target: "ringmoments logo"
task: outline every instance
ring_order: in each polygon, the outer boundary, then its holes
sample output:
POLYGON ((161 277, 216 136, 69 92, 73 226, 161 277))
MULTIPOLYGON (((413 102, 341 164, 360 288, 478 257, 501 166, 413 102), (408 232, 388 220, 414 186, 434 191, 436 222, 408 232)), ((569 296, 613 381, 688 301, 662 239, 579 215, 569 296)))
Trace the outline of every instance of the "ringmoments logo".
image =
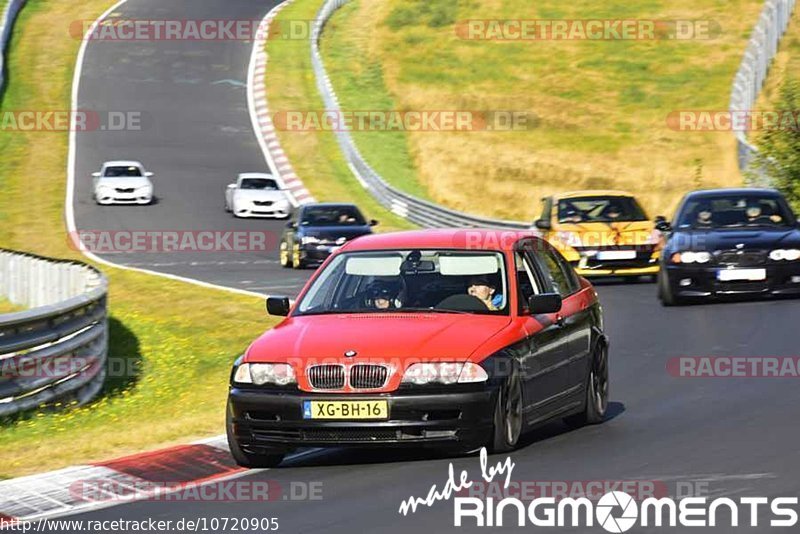
MULTIPOLYGON (((644 480, 633 486, 639 496, 638 500, 626 491, 611 489, 595 499, 585 497, 541 496, 542 490, 536 490, 536 497, 523 500, 516 496, 490 497, 484 488, 502 485, 500 494, 506 494, 514 485, 511 477, 516 464, 509 458, 489 466, 487 452, 484 447, 479 454, 480 478, 472 477, 466 468, 457 473, 451 461, 448 467, 448 476, 443 485, 432 484, 424 497, 410 496, 399 505, 398 513, 404 516, 414 514, 422 507, 432 507, 444 501, 452 500, 454 527, 500 527, 504 526, 565 527, 599 527, 608 532, 624 533, 639 525, 643 527, 738 527, 741 523, 749 526, 792 527, 798 524, 798 497, 741 497, 734 499, 723 497, 711 499, 701 496, 663 497, 655 493, 660 484, 646 485, 644 480), (481 496, 468 496, 476 485, 481 496)), ((581 483, 577 486, 587 489, 600 481, 581 483)), ((550 481, 544 488, 552 487, 554 481, 550 481)), ((618 481, 617 485, 624 485, 626 481, 618 481)))

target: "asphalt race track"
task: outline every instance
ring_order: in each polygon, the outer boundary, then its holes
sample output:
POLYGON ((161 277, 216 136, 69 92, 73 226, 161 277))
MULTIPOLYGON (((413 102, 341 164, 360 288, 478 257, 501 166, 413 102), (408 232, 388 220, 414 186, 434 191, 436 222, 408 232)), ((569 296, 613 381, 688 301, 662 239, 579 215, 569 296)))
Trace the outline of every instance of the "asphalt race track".
MULTIPOLYGON (((78 231, 266 231, 272 244, 267 252, 183 252, 171 254, 152 252, 97 254, 115 263, 194 278, 211 283, 268 294, 295 294, 311 272, 287 271, 278 265, 277 240, 285 222, 261 219, 236 219, 224 210, 224 188, 241 172, 265 172, 268 168, 253 131, 247 105, 246 91, 247 71, 252 41, 222 40, 217 41, 183 40, 138 41, 92 40, 87 47, 80 84, 78 109, 140 113, 141 128, 116 131, 88 131, 77 134, 76 161, 75 219, 78 231), (154 175, 155 204, 147 206, 98 206, 93 202, 91 173, 98 171, 103 161, 116 159, 140 160, 154 175)), ((131 0, 111 15, 135 19, 176 20, 234 19, 260 21, 277 2, 245 0, 169 0, 131 0)))
MULTIPOLYGON (((800 430, 796 418, 800 389, 792 378, 682 378, 669 375, 666 361, 679 356, 796 356, 798 352, 797 318, 800 314, 800 301, 741 302, 666 309, 657 304, 654 284, 599 284, 611 344, 611 419, 601 425, 570 431, 559 422, 535 431, 513 455, 513 481, 643 480, 664 484, 673 494, 679 482, 704 484, 710 496, 796 496, 800 470, 800 430)), ((76 218, 79 229, 223 230, 227 229, 279 231, 283 222, 235 219, 223 211, 223 188, 238 172, 267 170, 251 128, 244 87, 251 42, 97 42, 88 46, 80 92, 80 106, 88 109, 139 110, 149 116, 149 126, 140 132, 85 133, 78 136, 76 218), (155 174, 157 204, 143 207, 97 207, 90 197, 90 175, 104 159, 141 159, 155 174)), ((463 532, 481 529, 453 527, 452 502, 439 502, 406 518, 397 513, 401 501, 411 496, 425 497, 432 484, 444 485, 449 461, 479 479, 478 456, 451 458, 421 451, 334 449, 287 462, 277 469, 255 471, 238 480, 270 480, 285 490, 298 482, 322 482, 321 501, 279 499, 274 502, 138 502, 74 516, 70 519, 170 519, 278 517, 281 532, 463 532)), ((111 261, 200 279, 208 282, 266 293, 295 293, 308 274, 280 269, 276 249, 267 254, 119 254, 102 256, 111 261)), ((129 18, 261 18, 275 2, 250 0, 131 0, 120 11, 129 18)), ((603 532, 596 526, 586 531, 603 532)))

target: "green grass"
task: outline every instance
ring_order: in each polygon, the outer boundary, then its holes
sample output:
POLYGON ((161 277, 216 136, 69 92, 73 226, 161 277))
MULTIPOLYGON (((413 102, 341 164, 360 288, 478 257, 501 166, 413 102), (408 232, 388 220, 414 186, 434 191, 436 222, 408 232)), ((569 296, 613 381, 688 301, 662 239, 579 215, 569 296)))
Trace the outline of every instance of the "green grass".
MULTIPOLYGON (((0 479, 67 466, 179 443, 224 432, 224 410, 230 364, 256 336, 277 321, 264 316, 261 299, 234 295, 152 276, 100 266, 110 280, 110 370, 120 376, 110 377, 102 397, 89 406, 31 414, 3 422, 0 434, 0 479)), ((0 132, 0 246, 52 257, 82 259, 78 253, 68 247, 63 219, 63 202, 66 183, 67 133, 0 132)), ((17 21, 9 61, 10 83, 1 106, 3 110, 69 110, 72 74, 80 41, 68 38, 68 21, 95 18, 110 5, 110 0, 66 1, 30 0, 17 21)))
MULTIPOLYGON (((727 110, 731 81, 763 4, 762 0, 633 0, 621 3, 508 0, 465 1, 388 0, 384 2, 354 1, 338 12, 324 36, 323 50, 328 70, 345 109, 370 108, 428 110, 519 110, 537 117, 535 126, 520 132, 409 132, 404 140, 385 141, 385 134, 360 134, 356 140, 364 156, 392 182, 410 191, 425 190, 430 198, 452 207, 498 217, 528 220, 535 218, 539 197, 559 191, 596 187, 626 188, 639 195, 652 212, 668 212, 687 189, 697 186, 739 185, 742 179, 736 165, 734 139, 729 132, 700 134, 670 130, 665 117, 675 110, 727 110), (722 30, 713 40, 599 41, 475 41, 458 38, 454 25, 467 19, 538 19, 601 19, 710 20, 722 30), (392 161, 385 152, 397 155, 392 161)), ((301 0, 296 5, 318 4, 301 0)))
MULTIPOLYGON (((342 156, 333 133, 321 131, 279 131, 278 135, 282 146, 299 177, 318 201, 347 201, 357 203, 367 216, 381 220, 380 231, 399 230, 413 228, 410 223, 386 210, 375 201, 352 174, 342 156)), ((268 40, 267 51, 269 55, 267 92, 270 109, 274 114, 289 111, 316 111, 324 109, 311 68, 310 59, 310 44, 307 39, 287 40, 268 40)), ((314 19, 320 4, 317 0, 299 0, 280 12, 277 21, 310 20, 314 19)))
MULTIPOLYGON (((347 28, 350 18, 356 13, 357 3, 344 5, 339 16, 326 27, 323 52, 327 70, 336 73, 337 94, 343 111, 394 111, 400 109, 389 93, 384 81, 382 65, 377 59, 364 58, 361 53, 365 45, 362 34, 338 30, 347 28)), ((427 198, 427 191, 418 181, 405 133, 400 131, 354 131, 352 136, 368 162, 383 178, 396 187, 422 198, 427 198)))

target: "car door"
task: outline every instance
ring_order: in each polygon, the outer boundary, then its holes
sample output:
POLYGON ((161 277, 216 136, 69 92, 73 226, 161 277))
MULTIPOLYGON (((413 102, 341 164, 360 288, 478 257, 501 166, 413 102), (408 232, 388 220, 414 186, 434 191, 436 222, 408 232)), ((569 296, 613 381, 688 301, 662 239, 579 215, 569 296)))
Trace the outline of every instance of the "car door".
POLYGON ((560 253, 547 243, 542 243, 536 254, 540 268, 553 287, 562 297, 562 309, 558 316, 561 323, 561 331, 566 365, 569 370, 566 383, 566 398, 576 397, 583 399, 581 392, 585 382, 591 348, 592 330, 592 317, 586 296, 581 294, 582 288, 577 274, 560 253))
POLYGON ((520 365, 524 382, 525 414, 528 423, 533 424, 548 418, 558 410, 561 396, 566 387, 568 378, 568 367, 563 363, 566 357, 561 334, 562 327, 555 320, 555 315, 531 315, 526 304, 530 296, 549 291, 544 279, 532 258, 521 249, 515 253, 519 307, 519 311, 526 337, 518 351, 521 355, 520 365))

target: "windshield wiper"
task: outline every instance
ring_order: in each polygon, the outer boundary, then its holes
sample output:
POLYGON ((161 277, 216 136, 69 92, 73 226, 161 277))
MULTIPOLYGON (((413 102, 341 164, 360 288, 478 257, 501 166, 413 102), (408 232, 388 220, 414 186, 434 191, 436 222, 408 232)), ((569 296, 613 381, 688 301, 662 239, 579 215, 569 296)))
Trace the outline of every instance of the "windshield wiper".
POLYGON ((436 313, 467 314, 471 315, 478 314, 482 314, 482 312, 461 310, 443 309, 432 307, 405 307, 392 310, 393 312, 428 313, 436 313))

